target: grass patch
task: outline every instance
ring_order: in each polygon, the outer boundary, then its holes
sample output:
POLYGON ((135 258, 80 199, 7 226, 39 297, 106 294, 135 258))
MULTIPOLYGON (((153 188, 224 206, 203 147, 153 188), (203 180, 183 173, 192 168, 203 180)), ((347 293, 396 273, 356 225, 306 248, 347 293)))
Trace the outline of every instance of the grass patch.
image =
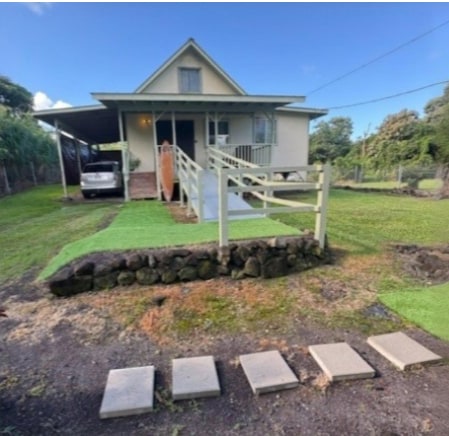
POLYGON ((379 294, 380 301, 400 315, 436 336, 449 341, 449 324, 447 321, 447 316, 449 312, 449 282, 441 285, 425 288, 418 288, 379 294))
POLYGON ((66 244, 98 231, 110 217, 116 213, 118 206, 106 203, 84 204, 65 203, 61 201, 62 195, 60 186, 51 186, 37 187, 22 193, 0 199, 0 274, 0 283, 4 282, 15 277, 19 277, 33 267, 43 268, 55 254, 66 244))
MULTIPOLYGON (((449 201, 437 201, 433 199, 427 199, 393 195, 387 195, 380 193, 363 193, 336 189, 330 191, 328 213, 328 236, 332 245, 343 248, 354 255, 380 253, 389 243, 411 243, 429 245, 449 241, 449 228, 446 224, 449 213, 449 201)), ((314 214, 293 213, 291 214, 277 214, 275 218, 288 225, 298 228, 314 228, 314 214)), ((285 198, 310 201, 315 197, 305 194, 293 194, 285 198)))
MULTIPOLYGON (((117 216, 109 227, 95 234, 66 245, 42 272, 39 278, 46 278, 72 260, 89 253, 101 251, 134 249, 139 248, 156 248, 181 245, 190 245, 218 241, 218 222, 210 222, 199 224, 186 224, 176 223, 171 216, 169 210, 159 201, 147 201, 145 202, 131 202, 124 205, 117 216)), ((234 240, 298 234, 298 230, 287 225, 267 218, 232 221, 229 224, 229 237, 234 240)))

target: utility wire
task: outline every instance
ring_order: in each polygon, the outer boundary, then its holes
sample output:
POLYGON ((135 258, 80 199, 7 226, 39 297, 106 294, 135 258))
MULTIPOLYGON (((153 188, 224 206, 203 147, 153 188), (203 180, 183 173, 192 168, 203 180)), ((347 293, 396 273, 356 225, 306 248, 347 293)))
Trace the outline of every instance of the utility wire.
POLYGON ((430 84, 417 88, 410 90, 398 93, 388 96, 361 102, 344 105, 336 106, 327 108, 330 110, 340 109, 365 105, 394 98, 408 94, 420 91, 428 88, 447 83, 449 83, 449 80, 445 80, 443 81, 437 82, 430 84))
POLYGON ((378 56, 373 59, 346 73, 314 89, 307 94, 306 95, 307 97, 316 92, 336 82, 341 80, 358 71, 392 54, 406 46, 411 44, 424 37, 432 33, 445 25, 449 24, 449 19, 439 25, 417 36, 406 42, 401 44, 385 53, 378 56))

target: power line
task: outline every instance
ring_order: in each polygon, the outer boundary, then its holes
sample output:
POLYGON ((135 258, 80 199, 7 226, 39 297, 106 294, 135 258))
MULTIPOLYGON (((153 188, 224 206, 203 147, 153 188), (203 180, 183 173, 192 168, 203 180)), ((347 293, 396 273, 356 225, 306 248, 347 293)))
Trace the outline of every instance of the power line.
POLYGON ((449 83, 449 80, 445 80, 443 81, 437 82, 430 84, 417 88, 410 90, 398 93, 388 96, 374 99, 356 103, 350 104, 331 107, 327 108, 330 110, 333 110, 365 105, 394 98, 419 91, 442 84, 449 83))
POLYGON ((373 59, 334 79, 316 88, 309 92, 306 96, 309 96, 314 93, 358 71, 384 58, 408 45, 409 45, 426 36, 432 33, 445 25, 449 24, 449 20, 448 20, 429 30, 424 33, 417 36, 406 42, 401 44, 385 53, 380 55, 373 59))

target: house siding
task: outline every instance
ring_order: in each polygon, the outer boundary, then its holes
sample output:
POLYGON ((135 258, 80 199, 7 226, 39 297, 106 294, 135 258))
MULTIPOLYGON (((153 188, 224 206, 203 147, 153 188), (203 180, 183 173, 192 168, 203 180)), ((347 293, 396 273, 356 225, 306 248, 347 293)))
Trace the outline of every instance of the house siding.
POLYGON ((155 170, 154 148, 153 133, 153 124, 147 125, 143 124, 144 114, 134 113, 129 113, 125 115, 127 138, 129 149, 133 156, 140 160, 140 165, 135 170, 136 173, 145 172, 154 172, 155 170))
POLYGON ((188 50, 173 62, 161 75, 157 77, 147 86, 142 91, 142 93, 179 93, 178 67, 195 68, 201 69, 201 94, 207 94, 230 95, 239 95, 210 65, 205 62, 192 50, 188 50))
POLYGON ((309 134, 309 117, 305 114, 296 114, 282 113, 276 111, 277 127, 277 145, 273 146, 272 159, 272 166, 299 166, 308 164, 309 134))

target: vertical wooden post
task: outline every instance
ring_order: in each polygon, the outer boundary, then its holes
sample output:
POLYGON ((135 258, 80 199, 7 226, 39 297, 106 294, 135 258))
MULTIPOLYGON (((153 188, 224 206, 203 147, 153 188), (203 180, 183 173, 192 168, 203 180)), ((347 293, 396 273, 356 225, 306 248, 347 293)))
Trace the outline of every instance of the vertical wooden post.
POLYGON ((326 220, 328 199, 330 180, 331 172, 331 168, 330 163, 328 163, 319 166, 320 170, 319 178, 318 182, 321 186, 317 196, 317 206, 319 207, 319 211, 316 215, 315 228, 315 232, 314 236, 316 240, 318 240, 320 249, 324 249, 325 244, 326 226, 326 220))
POLYGON ((214 134, 214 144, 218 149, 218 143, 217 139, 218 135, 218 114, 219 113, 215 112, 214 117, 214 127, 215 131, 214 134))
POLYGON ((56 139, 58 154, 60 166, 61 176, 61 180, 63 188, 64 198, 68 198, 66 179, 63 158, 61 140, 61 135, 59 127, 59 123, 55 119, 54 124, 56 131, 56 139))
POLYGON ((118 113, 118 118, 119 136, 121 145, 122 165, 123 178, 124 188, 124 197, 126 203, 130 200, 129 189, 129 155, 128 144, 124 140, 123 115, 122 111, 119 108, 118 113))
POLYGON ((152 114, 153 124, 153 135, 154 149, 155 157, 156 175, 157 195, 159 200, 162 200, 162 196, 160 176, 159 152, 159 148, 157 142, 157 121, 155 112, 153 110, 152 114))
POLYGON ((172 131, 173 145, 178 145, 177 143, 176 128, 176 124, 175 113, 173 110, 171 113, 171 117, 172 131))
POLYGON ((80 141, 75 138, 74 137, 75 148, 77 164, 79 179, 81 179, 82 170, 81 165, 80 146, 80 141))
POLYGON ((228 198, 227 185, 228 175, 226 170, 222 168, 218 168, 218 180, 219 210, 219 246, 224 247, 228 245, 228 198))
POLYGON ((199 170, 197 171, 198 193, 198 222, 201 223, 204 221, 204 206, 203 202, 204 198, 203 187, 203 178, 204 170, 199 170))
POLYGON ((186 182, 187 188, 187 216, 191 216, 192 206, 192 199, 191 201, 192 191, 191 187, 192 182, 191 169, 190 161, 188 159, 186 163, 187 174, 187 178, 186 182))

